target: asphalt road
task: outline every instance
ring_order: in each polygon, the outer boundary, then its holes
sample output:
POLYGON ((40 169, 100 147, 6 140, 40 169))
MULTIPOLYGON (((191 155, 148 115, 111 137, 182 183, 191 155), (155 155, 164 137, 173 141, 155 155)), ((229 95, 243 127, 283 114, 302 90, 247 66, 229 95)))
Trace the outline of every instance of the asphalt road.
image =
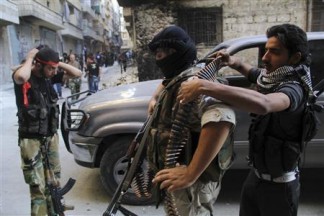
MULTIPOLYGON (((0 167, 0 216, 23 216, 30 215, 30 202, 28 186, 24 183, 22 172, 20 168, 20 157, 19 148, 17 145, 17 121, 15 100, 12 83, 8 83, 0 86, 0 153, 1 158, 0 167)), ((83 216, 87 215, 96 216, 100 216, 107 207, 110 200, 106 194, 102 185, 99 173, 99 169, 92 169, 81 167, 75 163, 72 155, 66 151, 62 138, 61 140, 60 151, 60 155, 62 166, 62 177, 61 184, 65 184, 70 177, 77 180, 75 185, 70 192, 64 196, 67 204, 76 206, 74 210, 65 212, 67 216, 83 216)), ((310 169, 301 171, 301 181, 302 183, 299 216, 324 216, 324 169, 310 169)), ((216 216, 231 216, 238 215, 240 195, 240 189, 248 170, 229 170, 224 178, 221 193, 218 200, 215 204, 216 216)), ((128 209, 139 215, 145 215, 149 216, 160 215, 164 215, 162 206, 156 210, 154 206, 124 206, 128 209)), ((127 75, 120 75, 120 70, 115 66, 113 67, 108 67, 105 71, 106 80, 113 81, 112 77, 116 78, 127 75)), ((69 95, 69 89, 63 89, 63 96, 69 95)), ((86 87, 86 81, 82 84, 86 87)))

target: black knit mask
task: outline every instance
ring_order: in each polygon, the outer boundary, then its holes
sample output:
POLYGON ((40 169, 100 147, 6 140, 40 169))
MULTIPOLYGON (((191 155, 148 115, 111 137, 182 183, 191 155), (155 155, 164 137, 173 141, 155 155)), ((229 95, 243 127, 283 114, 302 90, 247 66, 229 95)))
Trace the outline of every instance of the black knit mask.
POLYGON ((179 27, 175 26, 171 26, 166 28, 156 35, 153 39, 149 44, 150 51, 154 51, 158 48, 172 48, 176 50, 176 52, 160 60, 156 61, 157 66, 160 68, 166 79, 168 79, 178 75, 184 70, 191 66, 193 62, 196 58, 196 49, 194 44, 187 33, 179 27))

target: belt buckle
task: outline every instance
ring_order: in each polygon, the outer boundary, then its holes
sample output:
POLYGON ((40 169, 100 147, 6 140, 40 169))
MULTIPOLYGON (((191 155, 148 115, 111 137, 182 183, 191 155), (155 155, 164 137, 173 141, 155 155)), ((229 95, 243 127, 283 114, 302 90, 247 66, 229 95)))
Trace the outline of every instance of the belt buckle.
POLYGON ((273 179, 273 182, 282 183, 286 183, 292 181, 296 179, 296 172, 294 171, 290 171, 292 172, 285 173, 281 176, 273 179))
POLYGON ((268 181, 272 181, 272 179, 270 175, 268 174, 262 174, 260 175, 261 179, 268 181))

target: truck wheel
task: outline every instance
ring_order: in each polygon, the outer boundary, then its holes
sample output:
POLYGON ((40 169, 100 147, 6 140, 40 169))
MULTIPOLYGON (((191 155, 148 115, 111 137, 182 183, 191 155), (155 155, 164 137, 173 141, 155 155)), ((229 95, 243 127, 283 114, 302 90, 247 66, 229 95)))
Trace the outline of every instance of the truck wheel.
MULTIPOLYGON (((133 138, 132 136, 125 136, 118 139, 107 148, 101 160, 100 167, 100 174, 103 185, 107 192, 110 197, 112 198, 119 184, 123 179, 126 172, 128 166, 128 162, 125 156, 127 149, 133 138)), ((131 189, 128 189, 127 193, 123 196, 122 203, 129 205, 147 205, 155 203, 153 198, 141 197, 142 198, 137 197, 131 189)))

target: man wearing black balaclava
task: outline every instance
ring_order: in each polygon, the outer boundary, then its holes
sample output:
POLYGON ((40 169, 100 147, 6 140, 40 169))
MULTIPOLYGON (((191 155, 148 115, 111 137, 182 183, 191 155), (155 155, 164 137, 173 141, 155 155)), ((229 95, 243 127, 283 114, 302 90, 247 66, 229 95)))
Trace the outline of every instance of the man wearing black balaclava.
POLYGON ((197 53, 193 42, 184 30, 176 26, 168 26, 155 36, 148 46, 155 55, 156 63, 163 73, 165 78, 152 98, 148 110, 153 119, 147 139, 147 158, 149 165, 148 173, 150 183, 153 179, 153 188, 156 192, 158 201, 164 199, 164 207, 168 215, 213 215, 213 204, 219 194, 221 179, 226 169, 230 166, 233 157, 232 144, 230 140, 235 123, 235 116, 234 111, 221 102, 209 98, 201 97, 187 107, 190 111, 186 110, 176 99, 181 83, 194 76, 200 70, 193 66, 197 53))
POLYGON ((186 69, 191 66, 196 58, 196 54, 197 54, 195 46, 191 39, 184 30, 178 27, 174 26, 169 26, 171 27, 166 28, 155 36, 151 42, 150 41, 149 47, 151 51, 155 52, 159 49, 168 49, 172 50, 172 54, 169 55, 164 58, 157 58, 156 61, 157 66, 160 68, 166 79, 169 79, 179 74, 186 69))

